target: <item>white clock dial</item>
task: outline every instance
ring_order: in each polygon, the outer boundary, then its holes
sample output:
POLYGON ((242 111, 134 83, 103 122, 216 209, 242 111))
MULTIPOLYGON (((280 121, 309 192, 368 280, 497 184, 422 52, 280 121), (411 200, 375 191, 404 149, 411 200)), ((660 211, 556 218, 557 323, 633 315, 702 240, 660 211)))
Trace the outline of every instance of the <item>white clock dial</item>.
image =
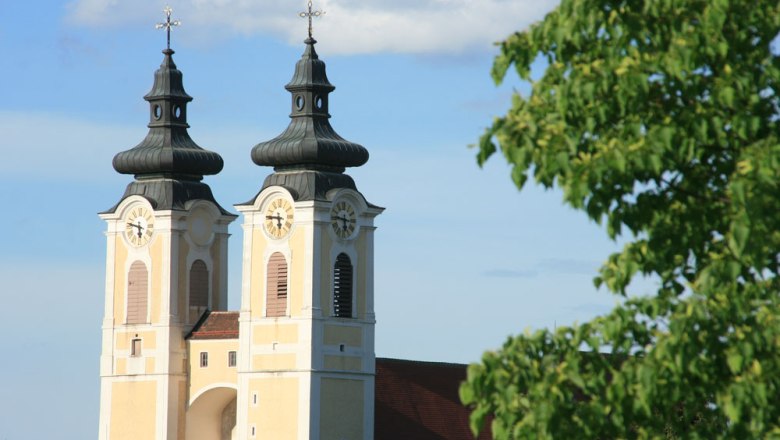
POLYGON ((144 206, 138 206, 130 209, 129 213, 125 217, 125 228, 124 233, 126 238, 131 245, 138 247, 146 245, 151 240, 154 230, 154 217, 152 212, 144 206))
POLYGON ((331 210, 331 226, 334 232, 339 238, 346 239, 351 237, 355 231, 357 226, 357 217, 355 208, 349 203, 345 201, 336 202, 331 210))
POLYGON ((288 200, 280 197, 273 200, 269 203, 265 211, 264 227, 267 233, 272 237, 276 239, 282 238, 288 234, 293 224, 293 208, 288 200))

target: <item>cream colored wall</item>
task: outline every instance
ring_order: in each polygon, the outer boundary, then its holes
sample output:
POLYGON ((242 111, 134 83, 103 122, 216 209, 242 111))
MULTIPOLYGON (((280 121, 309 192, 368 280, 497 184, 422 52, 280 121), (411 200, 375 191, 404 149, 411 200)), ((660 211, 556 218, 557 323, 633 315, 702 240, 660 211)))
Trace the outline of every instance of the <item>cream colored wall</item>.
POLYGON ((254 320, 264 317, 264 298, 262 293, 265 289, 263 283, 266 278, 266 268, 264 256, 264 250, 267 245, 268 240, 262 230, 262 226, 256 226, 252 234, 252 253, 250 287, 250 298, 251 316, 254 320))
POLYGON ((257 428, 255 438, 263 440, 293 440, 298 438, 299 416, 299 379, 295 377, 272 377, 274 378, 253 379, 249 381, 250 404, 248 410, 248 424, 257 428), (257 405, 252 404, 252 397, 255 392, 259 396, 257 405))
POLYGON ((333 273, 333 267, 334 263, 331 258, 331 249, 333 245, 333 241, 328 231, 330 225, 327 223, 315 226, 319 235, 321 240, 321 244, 319 260, 322 265, 320 272, 320 301, 323 318, 332 316, 332 293, 333 285, 332 281, 333 273))
POLYGON ((278 354, 258 354, 252 356, 252 369, 255 371, 275 371, 294 370, 297 365, 297 357, 295 353, 282 353, 278 354))
POLYGON ((129 381, 127 382, 115 382, 111 384, 111 413, 110 440, 127 440, 156 439, 157 383, 153 381, 129 381))
POLYGON ((292 317, 301 317, 305 294, 304 289, 305 259, 301 257, 306 255, 306 230, 302 227, 297 227, 292 230, 289 240, 290 252, 297 258, 293 258, 288 263, 289 278, 288 293, 288 314, 292 317))
POLYGON ((297 323, 285 324, 278 323, 279 320, 274 320, 273 324, 258 325, 253 328, 252 339, 254 344, 271 344, 275 342, 284 344, 297 343, 299 339, 297 323))
POLYGON ((358 256, 357 261, 353 262, 356 274, 354 295, 356 295, 356 300, 355 304, 356 310, 356 315, 358 319, 366 319, 366 295, 368 291, 368 285, 367 287, 368 277, 366 276, 367 268, 367 258, 369 258, 366 251, 366 234, 365 230, 361 230, 357 238, 356 249, 358 249, 358 256))
MULTIPOLYGON (((177 429, 176 440, 185 440, 186 426, 186 407, 184 404, 180 404, 176 409, 177 425, 177 429)), ((177 384, 177 393, 178 397, 177 401, 182 403, 187 401, 186 397, 188 392, 188 380, 180 380, 177 384)))
POLYGON ((363 342, 362 333, 362 327, 348 326, 334 324, 324 324, 324 335, 323 340, 326 345, 334 345, 345 344, 354 347, 361 347, 363 342))
POLYGON ((170 264, 169 258, 163 258, 163 239, 157 233, 150 244, 150 254, 152 261, 152 267, 149 274, 151 278, 151 291, 149 308, 151 312, 150 316, 151 324, 159 323, 162 321, 161 310, 163 301, 167 301, 168 298, 163 299, 162 294, 163 274, 164 276, 163 264, 170 264))
POLYGON ((186 440, 230 440, 229 436, 223 436, 224 430, 230 429, 232 431, 235 425, 235 414, 230 414, 236 399, 236 389, 226 387, 218 387, 210 390, 200 396, 190 405, 186 417, 186 440))
POLYGON ((364 423, 364 381, 347 379, 321 378, 320 409, 320 426, 319 439, 324 440, 361 440, 365 437, 363 433, 364 423))
POLYGON ((188 282, 190 269, 187 264, 190 247, 186 240, 179 240, 179 250, 177 266, 178 266, 177 275, 179 281, 176 291, 177 312, 176 321, 182 323, 186 321, 191 324, 196 322, 199 317, 188 317, 188 310, 187 306, 188 296, 188 282))
POLYGON ((363 367, 362 359, 359 357, 336 355, 324 355, 324 368, 328 370, 349 371, 361 371, 363 367))
POLYGON ((124 240, 120 234, 114 236, 115 249, 114 268, 115 287, 113 300, 114 306, 114 325, 125 324, 126 310, 125 308, 126 302, 125 298, 127 286, 127 276, 126 272, 128 253, 124 240))
POLYGON ((221 256, 221 249, 223 245, 223 240, 227 238, 217 234, 212 242, 210 250, 210 254, 212 261, 212 266, 210 271, 211 283, 210 291, 212 296, 212 310, 222 310, 226 309, 222 305, 227 303, 227 298, 222 298, 222 295, 227 296, 227 292, 222 292, 220 281, 222 278, 223 265, 227 265, 227 261, 223 262, 221 256))
POLYGON ((142 339, 142 355, 144 350, 153 350, 157 348, 156 339, 157 332, 153 331, 131 331, 129 332, 117 332, 115 338, 115 346, 117 350, 129 350, 131 347, 131 341, 134 339, 142 339))
POLYGON ((189 349, 190 403, 203 391, 216 385, 232 384, 237 387, 237 367, 228 367, 228 351, 238 351, 238 339, 198 340, 189 339, 189 349), (200 367, 200 352, 208 352, 208 367, 200 367))

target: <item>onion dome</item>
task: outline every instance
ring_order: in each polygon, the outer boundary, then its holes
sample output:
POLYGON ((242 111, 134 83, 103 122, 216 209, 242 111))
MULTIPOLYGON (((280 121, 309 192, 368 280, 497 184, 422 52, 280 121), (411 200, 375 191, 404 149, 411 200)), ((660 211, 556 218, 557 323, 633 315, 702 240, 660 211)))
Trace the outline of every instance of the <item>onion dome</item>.
POLYGON ((329 122, 328 96, 335 88, 327 79, 325 63, 319 58, 314 47, 317 41, 310 37, 305 40, 306 48, 300 60, 296 63, 295 72, 292 79, 285 87, 291 94, 292 104, 291 122, 285 131, 274 139, 257 144, 252 150, 251 155, 253 162, 261 166, 273 166, 275 173, 266 178, 263 188, 274 185, 285 186, 298 200, 311 199, 324 199, 327 191, 333 188, 342 187, 356 189, 352 178, 344 174, 345 168, 361 166, 368 161, 368 151, 361 145, 345 140, 334 131, 329 122))
POLYGON ((342 173, 346 167, 356 167, 368 162, 368 151, 360 145, 343 139, 334 131, 329 122, 328 103, 328 94, 336 88, 327 80, 325 63, 319 59, 314 47, 316 40, 309 38, 305 41, 306 47, 301 59, 297 62, 293 79, 284 87, 292 94, 292 106, 291 121, 284 133, 269 141, 260 143, 253 148, 251 155, 254 162, 262 166, 273 166, 275 171, 282 171, 288 169, 299 169, 316 170, 342 173))
POLYGON ((163 51, 165 56, 160 67, 155 73, 154 85, 144 99, 150 103, 150 115, 149 132, 144 140, 132 149, 117 154, 113 160, 113 166, 117 172, 124 174, 134 174, 138 180, 148 177, 165 177, 199 181, 206 175, 217 174, 223 168, 223 161, 219 154, 200 148, 190 137, 187 131, 189 127, 186 120, 186 106, 193 98, 186 93, 183 86, 182 72, 177 69, 172 58, 173 50, 167 49, 163 51))
MULTIPOLYGON (((223 160, 219 154, 201 148, 189 137, 186 106, 193 98, 186 93, 183 86, 182 72, 178 70, 172 58, 174 51, 169 48, 163 50, 164 58, 160 68, 156 71, 152 90, 143 98, 150 103, 150 115, 149 132, 141 143, 129 150, 118 153, 113 159, 113 169, 122 174, 134 174, 135 180, 128 185, 120 202, 131 195, 139 195, 149 200, 155 209, 168 209, 185 210, 187 202, 198 199, 212 201, 225 215, 231 215, 216 202, 209 186, 202 182, 203 176, 216 174, 223 169, 223 160)), ((112 213, 119 204, 107 211, 112 213)))

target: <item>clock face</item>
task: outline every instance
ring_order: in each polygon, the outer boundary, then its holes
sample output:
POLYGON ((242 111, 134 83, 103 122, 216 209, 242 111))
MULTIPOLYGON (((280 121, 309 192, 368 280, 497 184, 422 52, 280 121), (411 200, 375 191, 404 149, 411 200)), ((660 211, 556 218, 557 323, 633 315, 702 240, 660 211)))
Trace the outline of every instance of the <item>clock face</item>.
POLYGON ((331 211, 331 226, 335 234, 340 238, 345 239, 351 237, 356 229, 357 219, 355 208, 349 203, 345 201, 338 201, 333 207, 331 211))
POLYGON ((125 238, 134 246, 139 247, 147 244, 151 239, 154 228, 154 216, 150 210, 143 206, 139 206, 131 209, 125 218, 125 238))
POLYGON ((267 233, 272 237, 278 239, 284 237, 291 229, 293 222, 293 208, 289 201, 281 197, 272 200, 266 208, 265 215, 264 227, 267 233))

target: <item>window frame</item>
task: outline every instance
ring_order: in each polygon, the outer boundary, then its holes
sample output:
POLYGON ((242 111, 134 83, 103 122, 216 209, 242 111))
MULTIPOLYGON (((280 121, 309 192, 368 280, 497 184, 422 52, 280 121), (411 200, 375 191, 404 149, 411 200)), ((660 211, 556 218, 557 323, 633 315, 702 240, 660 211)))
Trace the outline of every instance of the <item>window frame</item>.
POLYGON ((150 281, 149 270, 146 263, 141 260, 134 260, 130 265, 127 271, 125 303, 125 324, 129 325, 148 324, 150 311, 149 302, 149 283, 150 281), (134 287, 134 284, 142 281, 146 284, 142 287, 134 287))
POLYGON ((288 316, 289 278, 289 267, 287 259, 283 253, 279 252, 273 252, 266 263, 265 317, 283 317, 288 316))
POLYGON ((142 357, 142 339, 140 338, 132 338, 131 340, 130 357, 142 357))
POLYGON ((354 303, 355 297, 354 288, 355 284, 354 280, 355 276, 354 266, 349 255, 341 251, 336 257, 336 260, 333 266, 333 279, 332 300, 331 304, 332 310, 331 316, 339 318, 355 318, 355 308, 354 303))

